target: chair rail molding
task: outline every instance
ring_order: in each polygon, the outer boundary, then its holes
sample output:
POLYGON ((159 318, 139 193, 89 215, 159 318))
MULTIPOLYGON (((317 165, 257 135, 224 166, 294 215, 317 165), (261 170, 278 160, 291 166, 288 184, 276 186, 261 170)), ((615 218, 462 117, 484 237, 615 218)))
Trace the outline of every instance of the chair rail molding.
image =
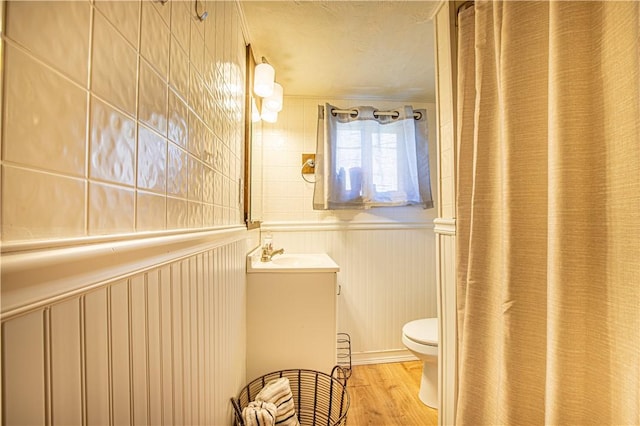
POLYGON ((106 284, 127 276, 153 268, 246 238, 247 234, 246 226, 238 226, 225 229, 141 238, 137 236, 124 240, 48 248, 42 247, 10 251, 3 246, 1 275, 2 281, 2 298, 0 311, 3 320, 9 317, 106 284))
POLYGON ((434 221, 434 231, 436 234, 447 235, 456 235, 456 222, 455 218, 436 218, 434 221))

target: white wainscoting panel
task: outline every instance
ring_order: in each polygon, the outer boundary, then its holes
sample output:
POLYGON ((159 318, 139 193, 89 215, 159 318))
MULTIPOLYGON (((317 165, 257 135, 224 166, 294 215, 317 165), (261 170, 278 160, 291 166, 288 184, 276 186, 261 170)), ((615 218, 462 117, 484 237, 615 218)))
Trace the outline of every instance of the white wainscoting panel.
POLYGON ((441 318, 439 332, 440 337, 438 350, 440 362, 439 377, 439 386, 440 398, 439 417, 444 417, 442 425, 455 424, 455 409, 457 402, 457 313, 456 286, 456 236, 447 231, 437 232, 438 266, 438 303, 439 317, 441 318))
POLYGON ((264 223, 262 231, 272 233, 274 246, 292 253, 327 252, 339 264, 338 283, 341 293, 338 297, 338 331, 349 333, 351 337, 353 362, 359 364, 400 361, 414 358, 405 348, 401 339, 403 325, 410 320, 437 316, 435 269, 435 239, 432 225, 419 223, 334 225, 320 224, 284 224, 264 223))
POLYGON ((28 313, 3 325, 2 334, 3 339, 2 370, 3 423, 9 425, 17 424, 26 425, 40 425, 45 424, 45 415, 48 395, 47 388, 50 381, 48 373, 48 358, 45 352, 45 340, 48 336, 45 332, 45 325, 48 320, 48 310, 28 313), (26 340, 24 336, 31 336, 26 340))
POLYGON ((3 424, 102 425, 150 424, 157 425, 226 425, 232 423, 232 410, 229 398, 237 394, 245 383, 246 325, 246 292, 245 261, 249 240, 243 233, 237 241, 202 250, 196 253, 96 286, 90 286, 83 292, 76 289, 67 297, 60 295, 45 303, 30 301, 33 307, 2 314, 2 354, 3 424))

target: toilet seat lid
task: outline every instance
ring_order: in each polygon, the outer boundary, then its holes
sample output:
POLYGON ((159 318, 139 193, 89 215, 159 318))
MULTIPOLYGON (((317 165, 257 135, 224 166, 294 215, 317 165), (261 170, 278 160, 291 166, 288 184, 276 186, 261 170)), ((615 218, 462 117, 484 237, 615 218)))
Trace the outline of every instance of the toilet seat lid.
POLYGON ((428 318, 426 319, 421 319, 412 321, 405 324, 403 328, 403 334, 410 339, 418 343, 427 345, 436 346, 438 345, 438 322, 437 318, 428 318))

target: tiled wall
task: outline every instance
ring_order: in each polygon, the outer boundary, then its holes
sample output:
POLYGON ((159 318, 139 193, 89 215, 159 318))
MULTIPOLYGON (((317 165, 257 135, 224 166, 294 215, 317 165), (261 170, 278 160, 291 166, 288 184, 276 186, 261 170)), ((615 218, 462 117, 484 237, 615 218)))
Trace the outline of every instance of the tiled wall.
MULTIPOLYGON (((335 99, 292 97, 285 97, 283 110, 274 124, 263 123, 263 221, 268 222, 283 222, 298 221, 313 222, 356 221, 431 222, 435 216, 435 209, 425 210, 416 207, 384 208, 348 212, 334 211, 314 211, 312 207, 313 191, 314 184, 303 181, 301 175, 301 153, 316 153, 317 107, 327 102, 342 108, 361 105, 372 105, 384 110, 402 107, 406 103, 350 99, 335 99)), ((411 105, 416 109, 427 108, 428 114, 432 190, 436 198, 436 141, 435 104, 415 103, 411 105)), ((308 179, 313 181, 313 176, 309 174, 308 179)))
POLYGON ((243 169, 245 45, 236 2, 198 1, 199 7, 209 13, 203 23, 197 18, 194 1, 86 1, 6 1, 6 25, 3 31, 4 65, 4 97, 2 121, 2 241, 7 242, 56 239, 243 224, 240 188, 243 169))

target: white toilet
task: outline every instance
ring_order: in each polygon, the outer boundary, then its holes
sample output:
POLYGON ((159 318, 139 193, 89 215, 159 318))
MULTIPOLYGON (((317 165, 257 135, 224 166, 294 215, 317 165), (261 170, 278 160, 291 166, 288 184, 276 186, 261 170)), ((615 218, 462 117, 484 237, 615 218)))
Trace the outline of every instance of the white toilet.
POLYGON ((438 408, 438 322, 437 318, 428 318, 424 319, 420 319, 409 322, 404 325, 402 339, 404 345, 418 358, 423 362, 423 367, 419 397, 422 402, 428 406, 434 408, 438 408))

